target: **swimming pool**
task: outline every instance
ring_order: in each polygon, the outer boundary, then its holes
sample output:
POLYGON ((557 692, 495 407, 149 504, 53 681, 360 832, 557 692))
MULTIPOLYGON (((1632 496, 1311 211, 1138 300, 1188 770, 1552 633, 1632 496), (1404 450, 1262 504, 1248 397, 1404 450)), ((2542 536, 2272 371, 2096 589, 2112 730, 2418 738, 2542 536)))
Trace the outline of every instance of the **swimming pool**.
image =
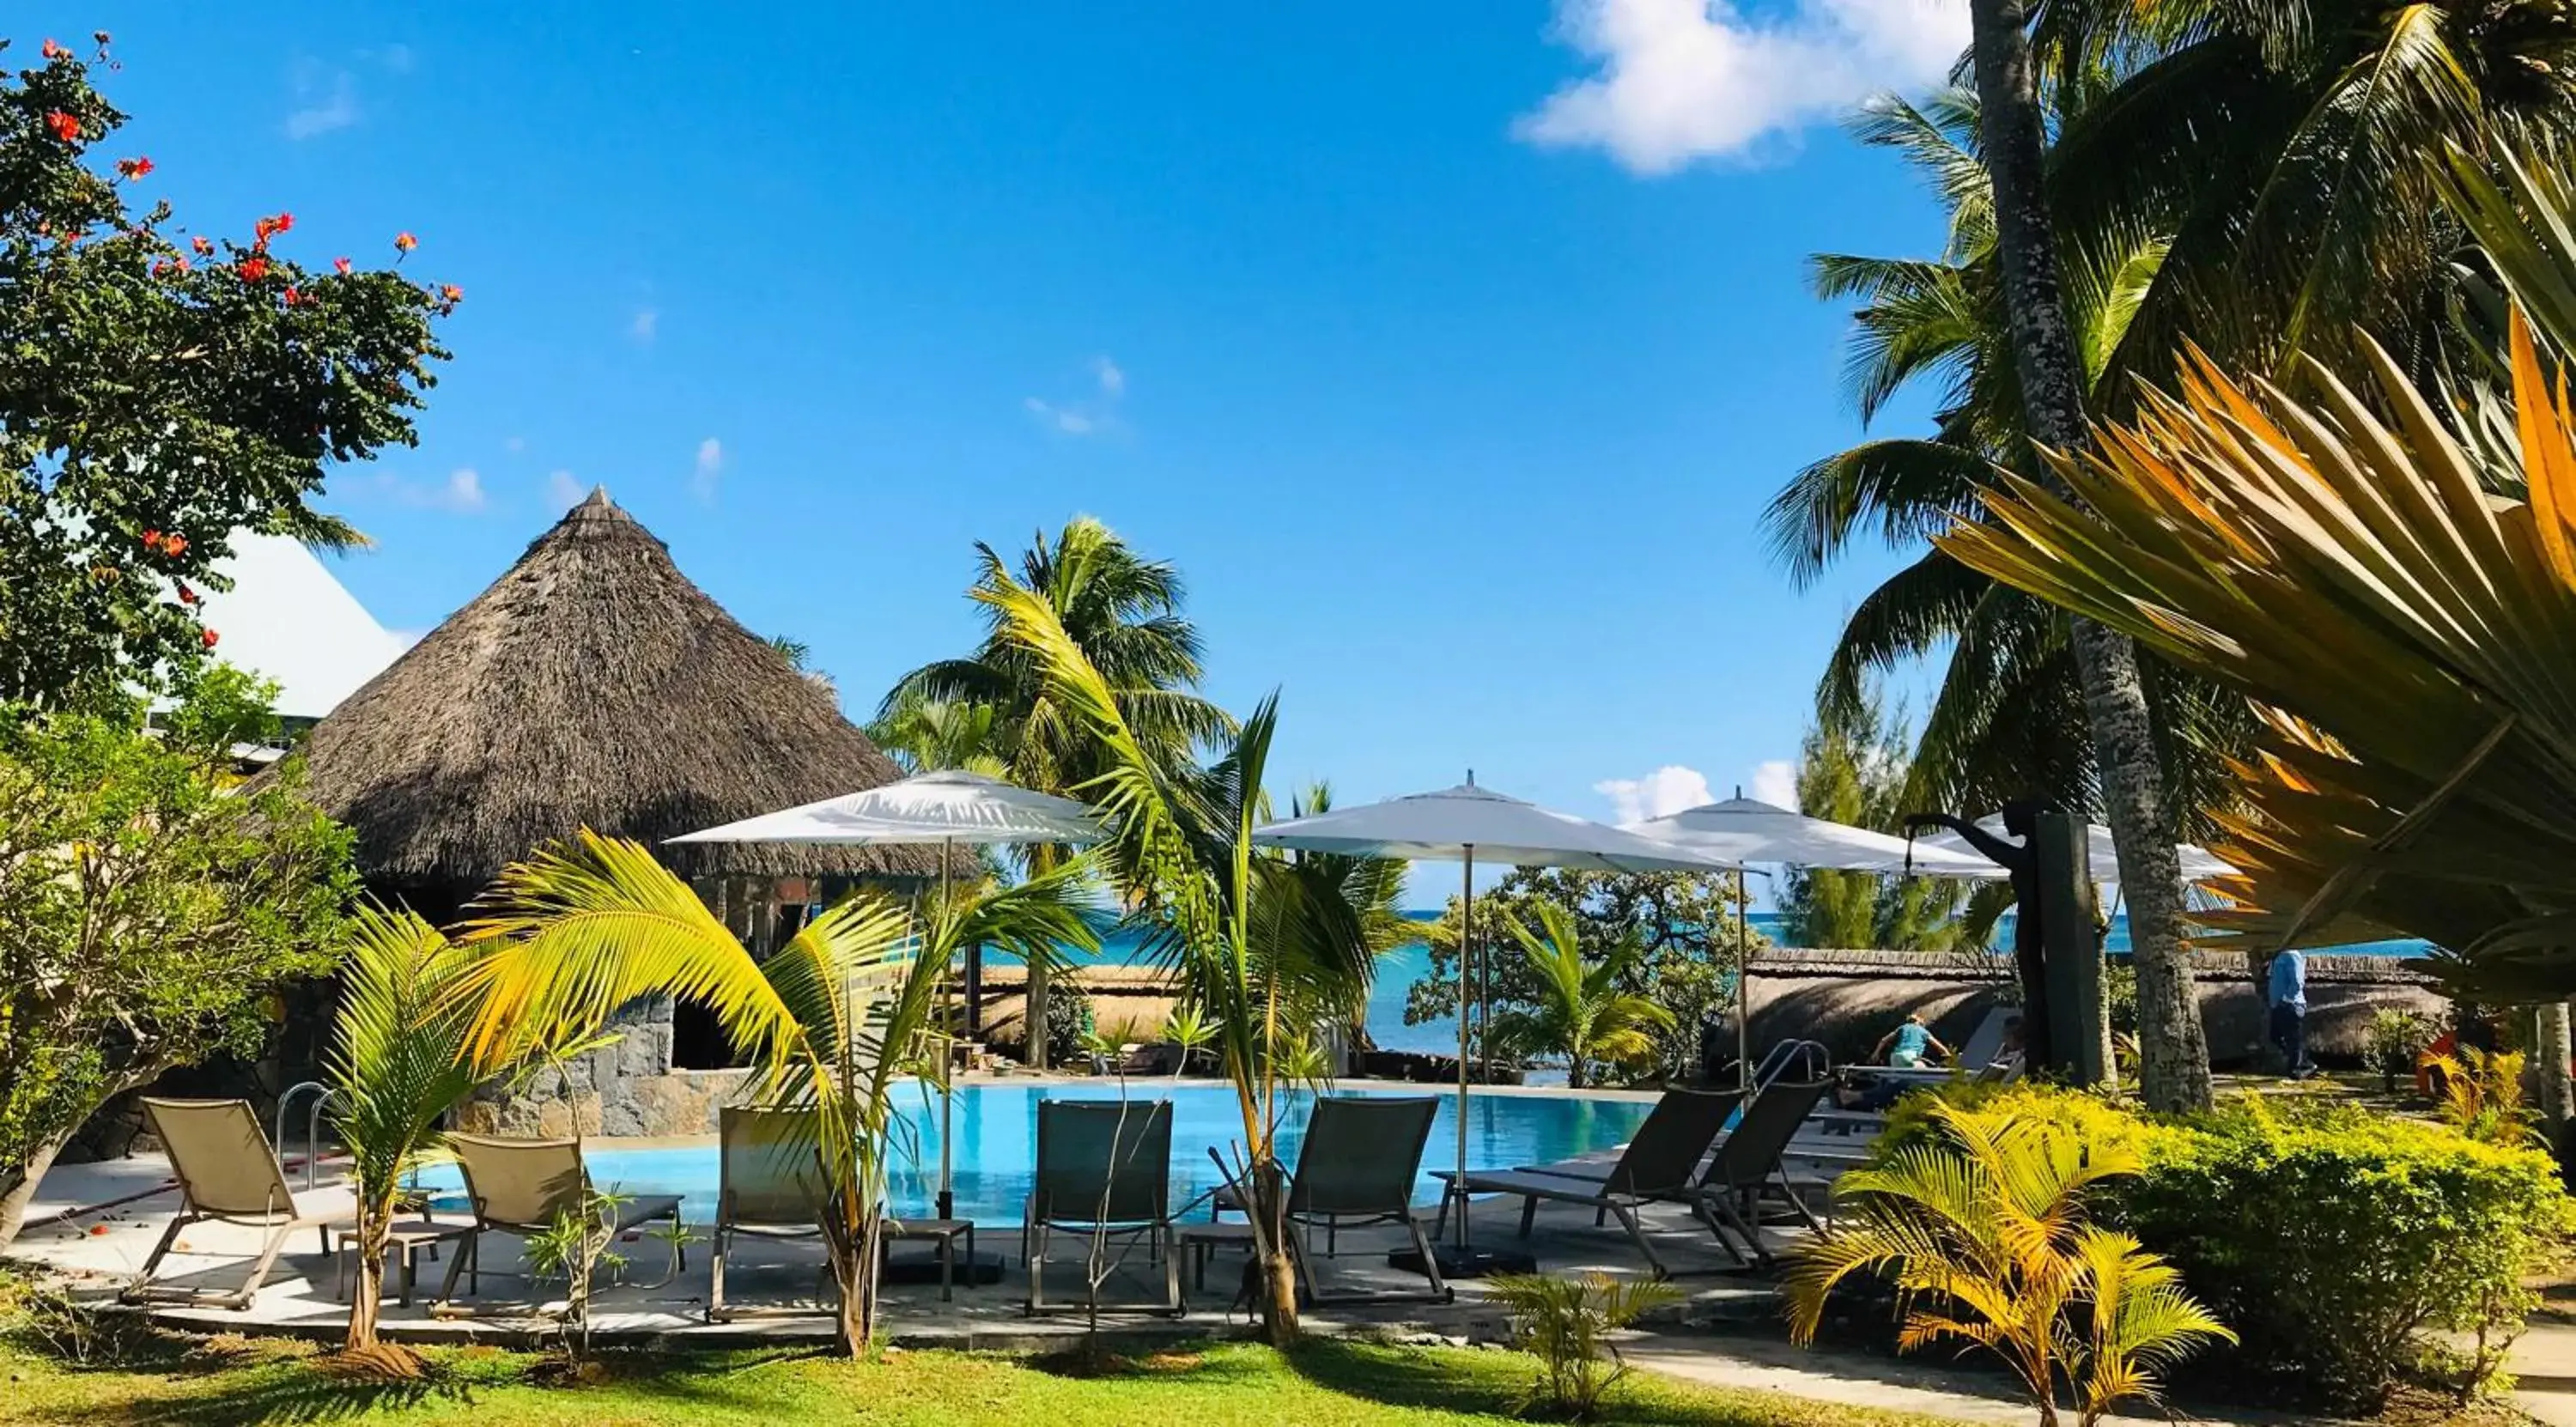
MULTIPOLYGON (((1114 1085, 973 1084, 959 1087, 955 1112, 957 1139, 954 1181, 957 1215, 990 1225, 1017 1225, 1032 1181, 1036 1108, 1040 1099, 1108 1099, 1117 1096, 1114 1085)), ((1586 1096, 1484 1094, 1470 1100, 1468 1162, 1476 1169, 1508 1168, 1607 1149, 1626 1141, 1651 1108, 1648 1100, 1586 1096)), ((1231 1090, 1220 1083, 1154 1081, 1129 1081, 1129 1099, 1173 1101, 1173 1203, 1185 1204, 1211 1188, 1218 1177, 1205 1149, 1239 1142, 1243 1126, 1231 1090)), ((711 1138, 706 1144, 633 1149, 593 1148, 585 1151, 591 1177, 600 1190, 632 1195, 680 1195, 684 1217, 695 1223, 713 1220, 718 1186, 718 1152, 711 1138)), ((930 1212, 938 1181, 937 1099, 907 1095, 899 1111, 917 1137, 917 1162, 899 1162, 892 1187, 895 1213, 921 1216, 930 1212)), ((1443 1095, 1417 1185, 1417 1202, 1436 1203, 1440 1187, 1428 1171, 1452 1166, 1457 1152, 1455 1091, 1443 1095)), ((1302 1096, 1287 1116, 1282 1157, 1292 1165, 1312 1096, 1302 1096)), ((421 1179, 432 1191, 461 1191, 461 1176, 452 1164, 425 1169, 421 1179)), ((1346 1087, 1335 1094, 1417 1095, 1435 1092, 1428 1087, 1346 1087)))

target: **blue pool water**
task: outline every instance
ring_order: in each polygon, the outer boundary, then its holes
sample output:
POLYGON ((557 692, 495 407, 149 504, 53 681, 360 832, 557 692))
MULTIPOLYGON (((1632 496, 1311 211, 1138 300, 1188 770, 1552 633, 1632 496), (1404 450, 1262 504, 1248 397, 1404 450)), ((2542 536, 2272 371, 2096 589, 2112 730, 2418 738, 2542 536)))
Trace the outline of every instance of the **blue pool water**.
MULTIPOLYGON (((1017 1225, 1032 1181, 1036 1104, 1041 1098, 1114 1099, 1114 1087, 977 1084, 960 1087, 956 1107, 955 1189, 957 1214, 987 1225, 1017 1225)), ((1652 1106, 1647 1100, 1585 1096, 1482 1095, 1470 1101, 1468 1164, 1477 1169, 1507 1168, 1609 1149, 1627 1140, 1652 1106)), ((1197 1198, 1218 1181, 1207 1147, 1227 1148, 1241 1141, 1241 1120, 1230 1089, 1209 1082, 1128 1081, 1130 1101, 1169 1098, 1173 1103, 1172 1171, 1175 1206, 1197 1198)), ((600 1190, 632 1195, 681 1195, 683 1216, 696 1223, 713 1219, 718 1185, 718 1152, 711 1140, 704 1145, 586 1152, 592 1181, 600 1190)), ((922 1216, 930 1212, 937 1184, 939 1114, 935 1098, 907 1098, 900 1111, 918 1147, 899 1164, 893 1191, 896 1214, 922 1216)), ((1444 1097, 1426 1149, 1416 1200, 1436 1203, 1440 1187, 1427 1171, 1452 1166, 1457 1152, 1454 1094, 1444 1097)), ((462 1179, 453 1164, 425 1169, 421 1180, 434 1191, 461 1191, 462 1179)), ((1293 1165, 1306 1114, 1304 1102, 1289 1113, 1282 1154, 1293 1165)), ((1382 1094, 1429 1093, 1423 1089, 1354 1088, 1333 1093, 1382 1094)))

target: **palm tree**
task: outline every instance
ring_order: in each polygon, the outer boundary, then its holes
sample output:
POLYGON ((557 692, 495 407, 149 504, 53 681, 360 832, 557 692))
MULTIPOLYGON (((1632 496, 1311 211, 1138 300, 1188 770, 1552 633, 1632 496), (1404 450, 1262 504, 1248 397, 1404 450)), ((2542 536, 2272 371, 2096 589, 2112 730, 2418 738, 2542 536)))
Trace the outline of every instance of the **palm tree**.
POLYGON ((876 1273, 894 1159, 910 1151, 894 1113, 897 1095, 910 1080, 946 1074, 939 991, 954 953, 969 944, 1002 947, 1039 964, 1066 947, 1097 949, 1076 899, 1088 866, 1078 859, 1010 887, 967 886, 925 904, 919 918, 884 893, 862 892, 823 911, 769 958, 758 961, 692 890, 639 845, 583 832, 577 841, 506 869, 466 936, 478 954, 457 995, 473 1011, 468 1043, 478 1073, 509 1061, 513 1046, 602 1024, 617 1008, 644 996, 670 994, 711 1008, 734 1045, 747 1048, 756 1072, 748 1088, 755 1102, 810 1110, 830 1201, 822 1225, 839 1296, 839 1345, 856 1353, 875 1331, 876 1273))
MULTIPOLYGON (((992 726, 980 749, 1001 759, 1012 782, 1039 791, 1068 797, 1103 774, 1110 761, 1095 735, 1052 694, 1039 661, 1012 640, 990 595, 1007 588, 1031 592, 1048 603, 1057 622, 1112 691, 1122 718, 1149 754, 1176 769, 1201 745, 1230 735, 1234 723, 1222 710, 1192 693, 1202 675, 1199 636, 1181 612, 1185 588, 1170 564, 1144 559, 1103 523, 1087 516, 1074 518, 1052 541, 1041 531, 1018 560, 1018 574, 991 546, 978 542, 979 575, 969 594, 985 612, 987 635, 972 655, 922 666, 899 680, 879 707, 881 721, 914 701, 963 703, 991 709, 992 726)), ((1029 1026, 1044 1026, 1047 968, 1032 965, 1027 990, 1029 1026)), ((1032 1034, 1028 1051, 1032 1067, 1045 1068, 1044 1037, 1032 1034)), ((1060 849, 1030 848, 1033 870, 1053 864, 1060 849)))
POLYGON ((1139 728, 1136 700, 1098 665, 1064 620, 1055 596, 996 567, 977 591, 1016 664, 1033 672, 1042 704, 1094 752, 1096 772, 1074 789, 1100 810, 1111 834, 1097 851, 1136 923, 1148 930, 1154 952, 1177 972, 1185 1001, 1216 1023, 1215 1050, 1236 1099, 1243 1129, 1238 1170, 1264 1280, 1260 1307, 1270 1339, 1283 1347, 1298 1334, 1298 1306, 1284 1223, 1285 1177, 1278 1151, 1286 1091, 1308 1070, 1310 1028, 1363 1000, 1375 959, 1367 909, 1309 863, 1291 861, 1254 847, 1249 834, 1264 818, 1263 780, 1276 723, 1275 701, 1267 700, 1220 741, 1215 762, 1203 769, 1173 756, 1170 744, 1139 728))
POLYGON ((993 705, 932 697, 913 687, 899 690, 865 730, 871 740, 909 774, 956 769, 1004 778, 1009 774, 1000 739, 998 712, 993 705))
MULTIPOLYGON (((1952 211, 1952 262, 1908 265, 1829 257, 1818 265, 1827 292, 1868 292, 1873 302, 1853 364, 1865 411, 1915 375, 1948 374, 1954 387, 1939 442, 1877 443, 1811 469, 1773 507, 1774 536, 1811 571, 1839 545, 1866 502, 1876 502, 1890 536, 1918 537, 1970 508, 1999 465, 2020 462, 2031 439, 2056 448, 2080 437, 2087 351, 2099 353, 2164 255, 2153 239, 2090 257, 2091 342, 2080 344, 2070 322, 2042 185, 2041 118, 2021 0, 1971 0, 1976 95, 1939 95, 1927 112, 1889 101, 1864 121, 1863 139, 1902 148, 1933 173, 1952 211), (1972 121, 1981 136, 1974 161, 1962 136, 1972 121)), ((2144 856, 2126 888, 2138 975, 2144 1092, 2161 1109, 2205 1105, 2211 1095, 2206 1051, 2180 934, 2180 882, 2148 683, 2127 640, 2084 623, 2040 619, 1933 556, 1900 574, 1855 613, 1845 648, 1923 650, 1945 636, 1960 641, 1950 680, 1928 723, 1918 767, 1933 777, 1956 767, 1958 752, 2004 733, 2015 752, 2089 747, 2093 782, 2123 855, 2144 856), (2064 690, 2079 692, 2081 744, 2064 690)), ((1863 661, 1841 656, 1825 687, 1829 698, 1855 698, 1863 661)), ((2058 778, 2021 786, 2080 792, 2066 763, 2058 778)))
POLYGON ((349 1176, 356 1198, 357 1280, 344 1345, 351 1352, 379 1351, 378 1318, 388 1234, 399 1212, 404 1178, 437 1150, 441 1118, 472 1091, 478 1080, 465 1052, 470 1015, 450 993, 471 959, 415 913, 364 906, 352 920, 352 950, 340 969, 342 993, 327 1063, 336 1131, 349 1158, 349 1176))
POLYGON ((1517 918, 1506 918, 1506 928, 1523 949, 1537 992, 1534 1007, 1496 1013, 1492 1041, 1508 1055, 1561 1054, 1567 1058, 1569 1087, 1580 1089, 1589 1084, 1592 1067, 1649 1062, 1657 1052, 1657 1033, 1672 1028, 1673 1014, 1648 998, 1619 990, 1619 983, 1638 953, 1630 946, 1613 947, 1597 964, 1587 968, 1574 915, 1559 903, 1541 902, 1533 909, 1540 925, 1536 933, 1517 918))
POLYGON ((2131 1237, 2087 1223, 2085 1197, 2092 1186, 2141 1168, 2134 1146, 2084 1143, 2055 1124, 2002 1111, 1970 1112, 1936 1099, 1932 1111, 1936 1135, 1841 1176, 1834 1193, 1847 1209, 1833 1233, 1798 1251, 1784 1285, 1795 1341, 1812 1343, 1833 1288, 1856 1273, 1892 1278, 1901 1312, 1900 1350, 1953 1339, 2003 1358, 2040 1412, 2041 1427, 2056 1427, 2061 1375, 2075 1392, 2080 1424, 2091 1427, 2123 1400, 2157 1401, 2157 1375, 2203 1344, 2236 1337, 2186 1293, 2175 1270, 2131 1237))
POLYGON ((2510 326, 2522 500, 2492 489, 2486 470, 2392 357, 2367 344, 2375 380, 2361 393, 2317 371, 2312 405, 2263 382, 2236 384, 2205 361, 2136 424, 2108 431, 2094 454, 2058 465, 2083 505, 2021 480, 1992 499, 1994 524, 1963 526, 1940 541, 1961 562, 2059 605, 2120 626, 2173 661, 2256 701, 2265 711, 2259 754, 2241 766, 2246 808, 2225 818, 2224 855, 2247 875, 2228 889, 2239 905, 2201 918, 2267 949, 2407 934, 2443 948, 2435 963, 2460 991, 2483 1000, 2546 1002, 2576 991, 2576 942, 2566 909, 2576 904, 2576 841, 2563 812, 2576 795, 2567 650, 2576 636, 2576 442, 2551 377, 2518 314, 2510 326))

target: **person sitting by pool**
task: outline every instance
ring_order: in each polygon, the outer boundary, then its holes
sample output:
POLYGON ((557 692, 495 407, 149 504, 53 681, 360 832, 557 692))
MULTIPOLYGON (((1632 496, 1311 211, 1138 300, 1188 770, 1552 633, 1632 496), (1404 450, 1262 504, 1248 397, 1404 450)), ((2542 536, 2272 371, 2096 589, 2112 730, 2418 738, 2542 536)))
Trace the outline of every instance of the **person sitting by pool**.
MULTIPOLYGON (((1883 1112, 1905 1093, 1921 1087, 1916 1081, 1900 1078, 1875 1078, 1863 1086, 1843 1085, 1836 1088, 1836 1104, 1841 1109, 1869 1113, 1883 1112)), ((2006 1018, 2001 1028, 2001 1037, 1993 1056, 1981 1073, 1981 1079, 2009 1082, 2018 1080, 2023 1072, 2026 1058, 2022 1016, 2013 1015, 2006 1018)))
POLYGON ((1924 1066, 1933 1058, 1948 1059, 1954 1054, 1928 1031, 1919 1013, 1909 1013, 1901 1023, 1878 1042, 1869 1058, 1894 1068, 1909 1069, 1924 1066))

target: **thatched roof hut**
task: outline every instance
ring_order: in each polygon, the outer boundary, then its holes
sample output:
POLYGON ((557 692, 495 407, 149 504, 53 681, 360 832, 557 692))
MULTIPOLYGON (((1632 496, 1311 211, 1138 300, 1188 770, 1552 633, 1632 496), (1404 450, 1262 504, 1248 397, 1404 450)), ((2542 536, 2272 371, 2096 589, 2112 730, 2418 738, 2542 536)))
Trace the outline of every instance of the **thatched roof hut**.
POLYGON ((373 886, 443 910, 481 889, 508 863, 583 827, 653 843, 667 864, 689 877, 847 874, 912 878, 935 874, 934 848, 824 849, 758 845, 658 847, 664 837, 893 781, 901 771, 840 713, 834 694, 799 672, 680 573, 663 544, 600 490, 573 509, 500 578, 317 724, 308 739, 309 796, 357 832, 359 867, 373 886))

